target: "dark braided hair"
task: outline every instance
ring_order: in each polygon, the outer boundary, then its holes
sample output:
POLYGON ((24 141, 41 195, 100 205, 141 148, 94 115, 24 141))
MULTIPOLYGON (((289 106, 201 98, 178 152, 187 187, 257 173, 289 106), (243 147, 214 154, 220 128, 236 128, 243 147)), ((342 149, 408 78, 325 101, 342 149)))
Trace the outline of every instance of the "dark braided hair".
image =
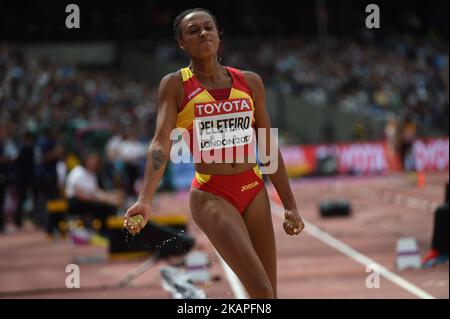
POLYGON ((204 12, 210 15, 214 22, 216 27, 216 29, 218 29, 218 25, 216 17, 208 10, 203 8, 197 8, 189 9, 182 12, 175 18, 173 26, 174 35, 176 40, 178 40, 179 39, 181 35, 180 24, 184 17, 191 13, 196 12, 204 12))

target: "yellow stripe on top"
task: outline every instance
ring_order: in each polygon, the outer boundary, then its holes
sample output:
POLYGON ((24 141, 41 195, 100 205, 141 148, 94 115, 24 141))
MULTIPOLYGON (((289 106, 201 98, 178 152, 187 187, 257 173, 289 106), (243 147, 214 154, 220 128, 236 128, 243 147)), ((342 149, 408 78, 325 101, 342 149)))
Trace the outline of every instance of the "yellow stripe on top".
POLYGON ((207 182, 208 182, 211 177, 211 175, 207 174, 203 174, 196 171, 195 173, 195 177, 197 181, 199 184, 203 184, 207 182))
POLYGON ((256 175, 261 179, 263 179, 261 170, 260 169, 258 165, 256 165, 253 169, 256 175))
POLYGON ((211 101, 210 95, 205 91, 202 91, 190 101, 188 102, 181 112, 180 111, 177 115, 176 127, 180 128, 184 128, 187 129, 192 128, 195 115, 194 109, 194 105, 197 103, 203 103, 211 101))
POLYGON ((182 78, 183 82, 187 81, 188 80, 192 77, 193 77, 193 73, 191 71, 187 66, 186 68, 182 68, 181 71, 182 78))

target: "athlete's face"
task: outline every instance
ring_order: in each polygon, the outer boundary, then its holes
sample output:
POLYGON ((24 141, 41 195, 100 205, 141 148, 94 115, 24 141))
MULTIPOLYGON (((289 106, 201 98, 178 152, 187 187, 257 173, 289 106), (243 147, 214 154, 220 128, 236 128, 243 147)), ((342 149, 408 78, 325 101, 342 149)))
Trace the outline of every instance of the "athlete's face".
POLYGON ((180 37, 178 41, 180 48, 186 51, 189 56, 202 58, 217 53, 220 41, 217 28, 213 19, 208 13, 200 11, 187 14, 180 23, 180 37))

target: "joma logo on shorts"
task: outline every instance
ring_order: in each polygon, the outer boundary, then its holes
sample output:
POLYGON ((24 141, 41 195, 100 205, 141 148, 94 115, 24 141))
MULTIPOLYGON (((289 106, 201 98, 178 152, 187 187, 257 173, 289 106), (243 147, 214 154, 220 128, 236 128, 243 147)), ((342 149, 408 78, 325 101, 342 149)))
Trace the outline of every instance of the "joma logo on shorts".
POLYGON ((259 185, 258 181, 255 181, 246 185, 243 185, 241 188, 241 192, 248 190, 257 186, 258 185, 259 185))

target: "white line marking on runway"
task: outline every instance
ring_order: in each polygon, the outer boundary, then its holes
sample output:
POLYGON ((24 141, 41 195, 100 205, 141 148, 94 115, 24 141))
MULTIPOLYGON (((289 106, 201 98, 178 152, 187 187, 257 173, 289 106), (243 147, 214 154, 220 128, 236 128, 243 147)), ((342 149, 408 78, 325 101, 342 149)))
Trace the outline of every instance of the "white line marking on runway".
MULTIPOLYGON (((308 222, 305 221, 305 227, 304 231, 310 235, 330 246, 366 267, 370 264, 378 266, 379 274, 395 284, 416 296, 423 299, 435 299, 435 297, 429 294, 415 285, 387 269, 387 268, 355 250, 316 226, 308 222)), ((276 215, 282 219, 284 219, 284 208, 271 200, 272 210, 276 215)))

